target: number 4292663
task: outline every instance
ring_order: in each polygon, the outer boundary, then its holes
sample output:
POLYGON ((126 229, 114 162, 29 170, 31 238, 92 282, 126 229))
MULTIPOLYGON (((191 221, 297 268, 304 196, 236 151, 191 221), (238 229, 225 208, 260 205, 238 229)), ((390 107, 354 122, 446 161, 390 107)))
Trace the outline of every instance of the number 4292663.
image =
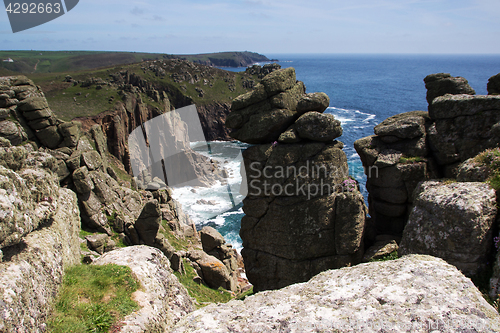
POLYGON ((55 13, 57 14, 61 12, 61 3, 45 3, 47 4, 41 3, 10 3, 6 8, 6 12, 10 14, 22 14, 20 13, 27 14, 27 13, 34 14, 39 14, 46 13, 48 14, 55 13))

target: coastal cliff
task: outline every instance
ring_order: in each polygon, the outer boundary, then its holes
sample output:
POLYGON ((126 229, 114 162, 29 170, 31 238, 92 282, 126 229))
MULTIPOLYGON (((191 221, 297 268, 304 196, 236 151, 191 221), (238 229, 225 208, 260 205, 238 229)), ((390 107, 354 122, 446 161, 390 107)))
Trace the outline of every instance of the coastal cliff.
MULTIPOLYGON (((210 289, 207 285, 217 288, 221 287, 236 292, 240 291, 237 252, 214 230, 205 230, 206 236, 200 236, 189 217, 184 214, 179 204, 172 198, 170 189, 158 179, 151 179, 147 185, 155 184, 155 190, 144 191, 134 187, 134 180, 125 172, 120 162, 109 153, 106 135, 97 124, 84 131, 79 122, 65 122, 56 117, 49 106, 43 92, 26 76, 0 78, 0 171, 2 180, 0 186, 1 211, 0 218, 0 285, 2 322, 0 330, 8 332, 46 330, 66 270, 83 262, 87 264, 94 262, 102 255, 121 247, 146 244, 150 249, 134 251, 137 255, 159 259, 148 266, 131 266, 142 279, 141 284, 149 286, 139 299, 146 299, 179 313, 159 318, 147 307, 131 321, 142 327, 169 327, 179 320, 181 316, 193 310, 194 301, 174 274, 187 275, 186 270, 201 286, 203 294, 221 295, 220 291, 210 289), (174 288, 177 296, 165 303, 164 293, 172 295, 174 288), (145 270, 155 271, 156 275, 141 275, 145 270)), ((109 255, 105 263, 123 263, 109 255)), ((200 168, 200 162, 184 167, 200 168)), ((145 115, 137 111, 139 120, 145 115)), ((176 124, 181 129, 182 121, 176 124)), ((188 148, 188 153, 197 155, 188 148)))
MULTIPOLYGON (((388 212, 400 205, 410 217, 403 224, 398 260, 360 264, 371 241, 363 198, 355 181, 348 176, 343 144, 336 140, 343 132, 338 120, 324 112, 330 101, 324 93, 307 93, 292 69, 277 70, 265 75, 252 91, 234 99, 225 124, 231 128, 230 137, 255 144, 244 152, 248 196, 244 201, 245 216, 242 222, 243 256, 248 278, 254 285, 255 296, 194 310, 205 301, 200 294, 209 295, 209 302, 227 294, 226 301, 247 288, 239 275, 241 258, 216 230, 207 226, 198 233, 165 184, 151 178, 159 189, 144 191, 134 188, 132 180, 109 151, 106 133, 100 125, 63 121, 55 115, 40 88, 25 77, 0 78, 0 197, 4 214, 0 215, 1 330, 44 331, 67 268, 82 260, 95 266, 110 264, 127 265, 143 287, 134 294, 139 310, 128 314, 113 330, 146 332, 156 330, 179 332, 278 330, 369 332, 384 330, 427 332, 433 330, 452 332, 468 329, 484 332, 498 332, 499 315, 464 273, 471 276, 492 264, 497 222, 497 198, 493 180, 499 171, 496 129, 497 96, 446 95, 433 98, 429 113, 419 111, 392 117, 376 127, 376 137, 361 140, 362 158, 387 171, 383 182, 368 187, 382 203, 404 198, 381 211, 388 212), (426 181, 450 172, 457 180, 426 181), (480 131, 484 115, 489 122, 484 133, 480 131), (444 125, 435 132, 428 131, 441 120, 444 125), (445 146, 433 146, 430 142, 433 137, 445 146), (463 124, 478 131, 464 131, 463 124)), ((131 113, 136 126, 161 109, 144 107, 146 97, 157 96, 146 82, 133 76, 125 93, 123 114, 131 113)), ((500 258, 497 254, 491 286, 492 298, 499 289, 500 258)), ((164 95, 157 100, 165 106, 176 99, 164 95)), ((400 230, 402 225, 378 219, 382 224, 400 230)), ((73 297, 83 304, 89 301, 85 298, 73 297)), ((99 80, 89 86, 97 88, 99 80)))
POLYGON ((140 64, 107 70, 105 75, 94 73, 90 75, 66 76, 61 84, 50 81, 39 82, 57 116, 67 120, 81 121, 84 131, 97 124, 101 127, 108 140, 108 150, 123 163, 127 172, 131 172, 129 154, 127 146, 128 136, 133 130, 145 122, 171 110, 195 104, 206 140, 231 140, 224 124, 230 109, 231 100, 240 94, 248 91, 263 78, 263 73, 269 73, 279 68, 279 65, 255 66, 253 70, 240 73, 229 72, 184 60, 173 59, 168 60, 144 62, 140 64))

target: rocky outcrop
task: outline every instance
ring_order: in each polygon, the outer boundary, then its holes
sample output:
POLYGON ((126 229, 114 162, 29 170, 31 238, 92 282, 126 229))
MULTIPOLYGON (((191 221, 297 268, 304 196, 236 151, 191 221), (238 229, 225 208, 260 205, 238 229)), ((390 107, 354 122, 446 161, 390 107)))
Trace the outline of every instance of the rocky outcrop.
POLYGON ((374 131, 376 135, 357 140, 354 144, 364 166, 367 177, 366 185, 369 192, 369 203, 370 215, 375 223, 378 234, 401 234, 405 225, 413 201, 412 194, 418 182, 436 176, 435 164, 432 158, 428 156, 428 151, 426 139, 426 127, 430 121, 428 113, 423 111, 414 111, 401 114, 388 118, 375 127, 374 131))
MULTIPOLYGON (((80 229, 80 219, 76 195, 68 189, 56 189, 51 198, 54 210, 45 223, 18 240, 16 245, 1 248, 3 259, 0 263, 0 293, 1 297, 0 308, 0 332, 14 332, 23 331, 36 332, 45 330, 45 323, 50 313, 52 304, 62 282, 64 269, 80 261, 79 233, 80 229)), ((12 197, 17 196, 13 192, 12 197)))
POLYGON ((53 217, 58 207, 57 198, 59 194, 58 189, 59 185, 57 176, 55 175, 56 167, 55 159, 51 155, 32 151, 28 148, 18 147, 0 148, 0 154, 3 158, 0 162, 0 201, 2 210, 0 216, 0 248, 16 245, 27 235, 46 223, 53 217))
POLYGON ((364 264, 353 267, 327 271, 316 276, 307 283, 296 284, 277 291, 264 292, 248 297, 243 301, 234 300, 225 304, 211 305, 191 313, 176 324, 171 332, 264 332, 279 331, 302 332, 334 331, 343 332, 428 332, 432 331, 449 332, 469 331, 486 332, 496 332, 500 330, 500 315, 483 298, 478 289, 454 267, 439 259, 427 256, 413 255, 392 261, 364 264))
MULTIPOLYGON (((218 231, 211 227, 205 225, 200 232, 200 237, 203 249, 204 252, 218 260, 224 267, 219 264, 208 265, 203 262, 207 260, 194 260, 199 266, 203 275, 199 275, 210 285, 222 286, 226 289, 236 292, 238 287, 238 278, 240 277, 238 267, 238 255, 236 250, 229 244, 227 244, 222 235, 218 231), (223 277, 222 281, 211 281, 210 277, 215 275, 223 277), (219 271, 227 270, 227 273, 218 273, 214 274, 210 272, 205 272, 208 270, 214 270, 219 271)), ((195 255, 189 255, 189 257, 198 257, 195 255)))
POLYGON ((270 64, 266 64, 262 66, 255 64, 251 66, 250 66, 244 71, 247 73, 251 75, 257 75, 259 79, 261 79, 274 71, 281 69, 281 65, 280 65, 276 63, 272 63, 270 64))
POLYGON ((500 141, 500 133, 497 129, 500 118, 500 99, 496 96, 476 96, 464 78, 456 78, 441 73, 427 76, 424 81, 428 90, 429 112, 413 111, 390 117, 375 127, 375 135, 355 141, 355 147, 363 163, 367 177, 370 212, 378 233, 401 234, 408 218, 413 196, 413 192, 418 182, 435 178, 456 178, 460 164, 488 148, 496 147, 500 141))
POLYGON ((487 85, 488 96, 489 95, 496 95, 500 94, 500 73, 489 78, 487 85))
POLYGON ((112 251, 104 255, 93 263, 97 265, 116 264, 130 267, 133 274, 141 284, 140 289, 134 292, 132 296, 141 308, 121 320, 120 328, 117 332, 166 332, 183 317, 194 310, 194 304, 184 287, 179 282, 171 270, 169 261, 159 250, 146 246, 133 246, 112 251))
POLYGON ((430 106, 435 98, 447 94, 451 94, 455 95, 460 94, 464 94, 475 95, 475 91, 470 86, 465 78, 461 77, 453 77, 448 73, 439 73, 435 74, 432 74, 425 77, 424 80, 427 91, 427 101, 430 106))
POLYGON ((471 182, 446 184, 438 181, 422 182, 415 191, 414 207, 404 231, 400 246, 399 253, 403 255, 412 253, 432 255, 441 258, 454 265, 468 276, 473 276, 482 271, 486 266, 492 246, 493 231, 497 212, 495 191, 490 188, 488 184, 471 182))
POLYGON ((328 97, 324 93, 306 94, 304 84, 296 81, 294 68, 275 71, 264 77, 252 92, 240 96, 232 102, 232 111, 227 117, 226 126, 233 129, 231 136, 244 142, 259 143, 243 152, 246 179, 243 181, 248 194, 244 201, 243 209, 246 215, 242 219, 240 232, 243 242, 242 254, 248 279, 254 286, 254 291, 280 288, 294 283, 306 281, 316 274, 330 268, 337 268, 357 263, 361 260, 363 249, 363 237, 366 208, 354 180, 348 178, 347 158, 342 150, 343 144, 334 140, 343 133, 339 121, 329 114, 323 114, 329 103, 328 97))

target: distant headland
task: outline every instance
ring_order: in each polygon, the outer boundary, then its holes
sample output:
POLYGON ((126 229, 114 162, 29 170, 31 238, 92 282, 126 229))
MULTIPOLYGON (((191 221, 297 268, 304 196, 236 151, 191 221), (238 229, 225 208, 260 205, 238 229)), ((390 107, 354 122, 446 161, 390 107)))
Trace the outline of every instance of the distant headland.
POLYGON ((125 65, 153 60, 178 59, 186 60, 196 63, 216 67, 246 67, 261 62, 278 61, 275 59, 271 60, 265 56, 254 52, 245 51, 243 52, 225 52, 198 54, 181 55, 158 53, 122 52, 98 51, 67 51, 14 50, 10 51, 0 51, 0 59, 6 61, 0 61, 0 75, 13 75, 21 73, 27 74, 40 73, 56 73, 68 71, 76 71, 93 69, 105 67, 125 65))

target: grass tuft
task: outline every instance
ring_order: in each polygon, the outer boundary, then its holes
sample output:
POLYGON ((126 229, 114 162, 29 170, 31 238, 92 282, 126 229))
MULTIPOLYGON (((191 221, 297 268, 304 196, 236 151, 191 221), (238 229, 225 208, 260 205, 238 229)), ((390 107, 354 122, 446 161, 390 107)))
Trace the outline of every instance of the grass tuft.
POLYGON ((425 159, 419 156, 411 157, 406 156, 402 156, 399 160, 399 163, 405 164, 409 164, 421 162, 425 161, 425 159))
POLYGON ((73 332, 77 333, 98 332, 107 332, 124 317, 139 308, 136 302, 131 299, 131 294, 139 288, 139 283, 135 280, 129 267, 111 264, 102 266, 86 265, 77 265, 66 270, 62 286, 55 304, 55 308, 48 322, 48 332, 57 333, 73 332))
POLYGON ((194 298, 198 302, 197 307, 202 307, 212 303, 225 303, 233 299, 233 295, 228 291, 221 287, 218 289, 212 289, 205 285, 196 283, 193 279, 197 274, 193 267, 189 263, 186 259, 184 259, 185 275, 178 272, 174 272, 179 281, 187 290, 190 296, 194 298))
POLYGON ((500 148, 496 147, 498 148, 488 149, 474 157, 473 161, 477 164, 486 166, 489 170, 490 174, 486 182, 490 184, 491 187, 497 191, 500 191, 500 148))
POLYGON ((370 262, 379 262, 386 261, 395 260, 399 258, 398 255, 397 251, 394 251, 389 254, 381 258, 375 259, 371 259, 370 262))

